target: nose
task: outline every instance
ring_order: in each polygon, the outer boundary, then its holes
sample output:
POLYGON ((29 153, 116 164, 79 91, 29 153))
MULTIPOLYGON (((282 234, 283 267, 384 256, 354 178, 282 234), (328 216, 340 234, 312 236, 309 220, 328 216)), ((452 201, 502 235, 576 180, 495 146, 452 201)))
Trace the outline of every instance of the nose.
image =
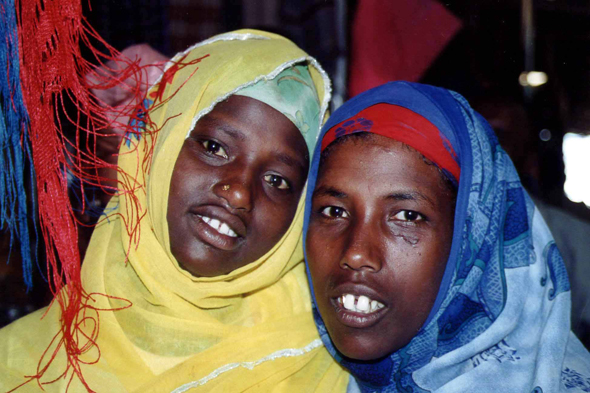
POLYGON ((214 193, 219 197, 226 200, 229 206, 234 209, 243 210, 248 212, 252 210, 252 200, 253 202, 251 182, 247 179, 241 179, 236 177, 232 177, 220 181, 214 185, 214 193))
POLYGON ((349 241, 345 248, 340 264, 341 269, 349 269, 357 271, 361 271, 376 272, 380 271, 383 265, 383 253, 381 252, 380 241, 382 236, 378 231, 377 225, 370 223, 354 223, 350 229, 349 241))

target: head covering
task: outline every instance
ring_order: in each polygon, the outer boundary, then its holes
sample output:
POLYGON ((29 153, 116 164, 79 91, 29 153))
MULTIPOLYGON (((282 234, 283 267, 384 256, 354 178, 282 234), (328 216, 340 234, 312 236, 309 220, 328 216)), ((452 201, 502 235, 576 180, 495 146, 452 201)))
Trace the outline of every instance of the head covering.
POLYGON ((324 134, 321 144, 322 151, 333 141, 342 136, 360 132, 368 132, 384 136, 404 143, 419 151, 427 158, 436 164, 454 184, 458 183, 460 172, 458 158, 449 141, 448 137, 425 118, 410 110, 403 107, 383 103, 379 103, 362 110, 354 116, 335 125, 324 134))
POLYGON ((295 65, 282 71, 277 77, 269 80, 262 80, 235 93, 237 95, 245 96, 256 99, 267 104, 283 114, 297 127, 304 137, 310 154, 313 152, 322 122, 320 104, 315 87, 307 67, 299 65, 295 65))
MULTIPOLYGON (((585 391, 590 387, 590 356, 570 330, 570 296, 568 279, 562 258, 543 219, 522 186, 515 169, 506 153, 501 148, 490 126, 459 94, 441 88, 406 82, 387 83, 364 93, 341 106, 325 124, 320 138, 339 124, 355 117, 365 109, 381 104, 395 105, 406 109, 428 120, 448 139, 460 165, 460 175, 456 205, 452 246, 438 295, 429 316, 420 330, 406 346, 385 358, 374 362, 361 362, 343 358, 331 341, 314 301, 314 316, 323 341, 335 358, 354 375, 362 392, 534 392, 585 391)), ((321 144, 318 144, 312 164, 306 200, 311 201, 319 166, 321 144)), ((308 206, 305 213, 304 237, 309 223, 310 210, 308 206)))
MULTIPOLYGON (((332 360, 319 339, 313 321, 301 246, 303 198, 299 205, 293 222, 281 240, 263 257, 226 275, 197 278, 181 268, 171 252, 166 215, 170 183, 174 166, 186 136, 201 118, 227 97, 251 86, 258 92, 265 90, 277 76, 285 78, 293 67, 308 73, 302 80, 318 95, 306 94, 317 110, 301 111, 302 124, 307 123, 306 135, 310 142, 315 141, 330 98, 330 82, 316 61, 287 40, 274 34, 245 30, 220 35, 192 47, 172 59, 160 81, 151 89, 146 100, 149 115, 139 114, 120 152, 119 165, 124 172, 119 178, 126 191, 109 202, 110 217, 95 228, 82 269, 82 285, 93 301, 84 310, 86 319, 79 338, 83 352, 80 357, 85 382, 96 390, 108 387, 108 392, 264 391, 276 388, 286 391, 323 391, 346 386, 348 375, 332 360)), ((52 306, 42 322, 40 313, 35 313, 0 331, 0 364, 9 370, 1 370, 0 387, 11 388, 26 375, 35 374, 42 353, 59 329, 59 310, 52 306)), ((66 368, 65 352, 61 348, 42 381, 58 377, 66 368)), ((65 377, 43 387, 49 391, 64 391, 72 373, 71 367, 65 377)), ((84 391, 81 382, 74 376, 69 391, 84 391)))

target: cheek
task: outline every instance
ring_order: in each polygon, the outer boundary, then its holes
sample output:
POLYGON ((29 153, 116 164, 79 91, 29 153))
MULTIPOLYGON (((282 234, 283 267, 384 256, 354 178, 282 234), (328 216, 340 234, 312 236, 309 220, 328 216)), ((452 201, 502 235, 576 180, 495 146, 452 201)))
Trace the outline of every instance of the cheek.
POLYGON ((183 200, 182 195, 182 186, 183 182, 180 175, 175 171, 172 175, 169 191, 167 211, 168 227, 172 229, 176 219, 180 214, 180 208, 183 200))
POLYGON ((425 243, 424 247, 420 247, 416 257, 416 267, 413 276, 413 281, 420 290, 426 303, 432 304, 437 296, 440 285, 446 266, 450 247, 445 236, 438 236, 425 243))
POLYGON ((253 245, 251 252, 260 256, 272 248, 285 234, 293 221, 296 212, 298 199, 293 198, 288 201, 284 199, 279 203, 272 200, 265 195, 258 194, 257 199, 254 205, 254 210, 251 223, 249 229, 251 231, 248 237, 252 240, 251 244, 253 245))
MULTIPOLYGON (((340 256, 338 251, 342 249, 334 239, 329 239, 324 231, 319 231, 311 225, 308 232, 306 242, 306 252, 313 285, 315 290, 319 292, 322 289, 326 288, 329 284, 330 279, 336 274, 338 269, 340 256)), ((323 297, 319 296, 318 301, 323 300, 323 297)))
POLYGON ((309 265, 311 275, 312 273, 312 278, 315 284, 315 278, 320 276, 321 268, 324 264, 321 257, 326 255, 320 252, 321 242, 317 240, 319 239, 316 232, 312 225, 310 225, 307 235, 306 242, 306 255, 309 265))
POLYGON ((188 188, 190 188, 191 174, 190 167, 187 163, 187 160, 184 156, 183 151, 181 151, 173 170, 169 187, 169 198, 168 211, 170 212, 171 207, 174 208, 174 205, 182 202, 183 196, 188 188))
POLYGON ((308 257, 314 260, 314 265, 324 265, 327 259, 331 259, 332 250, 336 247, 338 247, 338 237, 334 235, 335 231, 331 231, 323 225, 315 223, 313 217, 308 228, 306 243, 306 249, 308 257))
POLYGON ((172 179, 170 186, 169 192, 167 212, 168 216, 173 216, 176 214, 180 204, 182 201, 182 188, 180 185, 182 184, 173 174, 172 179))
POLYGON ((412 244, 401 238, 394 242, 389 242, 387 248, 387 268, 396 279, 398 289, 411 296, 426 300, 437 294, 439 285, 443 275, 448 257, 448 252, 447 245, 444 239, 439 238, 435 235, 427 238, 420 237, 418 243, 412 244))
POLYGON ((262 194, 257 203, 255 208, 259 210, 259 221, 267 228, 273 228, 277 231, 282 231, 279 237, 286 231, 293 221, 298 206, 299 196, 291 196, 279 199, 274 199, 262 194))

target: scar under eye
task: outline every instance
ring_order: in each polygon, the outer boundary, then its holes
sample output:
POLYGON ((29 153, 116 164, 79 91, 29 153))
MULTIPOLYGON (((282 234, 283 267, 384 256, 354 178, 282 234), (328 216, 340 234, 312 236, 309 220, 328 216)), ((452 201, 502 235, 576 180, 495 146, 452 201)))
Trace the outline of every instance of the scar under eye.
POLYGON ((210 140, 204 140, 200 142, 206 151, 207 153, 227 159, 229 157, 228 156, 224 148, 217 142, 210 140))
POLYGON ((349 217, 348 213, 342 208, 335 206, 329 206, 327 207, 326 207, 321 210, 321 214, 328 217, 337 218, 345 218, 349 217))

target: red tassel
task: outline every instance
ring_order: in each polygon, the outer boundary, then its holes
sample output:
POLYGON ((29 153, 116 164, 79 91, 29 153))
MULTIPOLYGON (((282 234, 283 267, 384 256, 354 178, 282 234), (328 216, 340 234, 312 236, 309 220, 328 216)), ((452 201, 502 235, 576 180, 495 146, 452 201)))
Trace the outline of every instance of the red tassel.
MULTIPOLYGON (((19 31, 20 69, 24 100, 30 117, 30 135, 37 187, 39 220, 46 247, 48 280, 52 292, 60 308, 62 328, 48 348, 56 348, 50 353, 45 353, 49 360, 40 359, 37 375, 28 377, 27 383, 34 380, 41 386, 41 379, 60 349, 66 351, 69 365, 60 378, 73 378, 77 376, 88 391, 92 391, 85 381, 80 368, 80 356, 94 346, 98 332, 98 316, 94 322, 96 326, 90 337, 81 337, 81 326, 93 317, 85 318, 83 310, 91 307, 92 298, 81 286, 80 270, 81 266, 77 242, 77 226, 68 195, 68 173, 85 180, 80 184, 92 184, 100 186, 101 180, 97 174, 99 168, 117 168, 97 158, 93 148, 80 146, 81 133, 98 134, 108 126, 107 107, 101 106, 91 94, 84 76, 94 71, 94 66, 82 58, 80 47, 81 43, 89 47, 100 64, 118 56, 117 52, 105 42, 91 29, 82 15, 82 8, 79 0, 22 0, 16 2, 19 31), (64 100, 67 96, 79 110, 75 118, 66 118, 76 128, 74 141, 65 138, 58 113, 67 114, 64 108, 64 100), (107 55, 101 54, 92 47, 91 40, 97 40, 109 50, 107 55), (87 343, 82 348, 79 344, 81 340, 87 343), (82 113, 87 120, 82 124, 82 113)), ((111 87, 130 75, 141 77, 138 65, 132 62, 118 79, 102 75, 98 77, 102 88, 111 87)), ((140 97, 139 82, 135 96, 140 97)))
MULTIPOLYGON (((30 134, 38 197, 39 220, 46 247, 48 279, 51 290, 55 297, 50 307, 55 307, 56 300, 61 310, 61 331, 57 332, 41 358, 35 375, 29 376, 24 384, 35 381, 41 386, 64 378, 69 384, 76 376, 89 392, 93 391, 84 379, 80 365, 97 363, 100 355, 90 363, 80 360, 81 355, 97 348, 96 342, 99 332, 99 311, 115 311, 132 306, 126 299, 108 297, 126 302, 123 307, 106 310, 94 307, 95 298, 106 294, 86 293, 81 284, 80 270, 81 264, 77 241, 77 224, 68 195, 68 175, 80 178, 80 187, 87 185, 102 187, 105 192, 129 199, 133 210, 125 223, 132 243, 136 243, 139 236, 139 223, 145 212, 140 210, 135 196, 137 173, 121 174, 117 187, 107 186, 109 179, 100 178, 100 170, 107 169, 121 172, 116 164, 108 163, 96 156, 96 138, 116 136, 109 129, 114 127, 127 130, 123 142, 136 143, 134 124, 140 122, 145 125, 142 133, 157 133, 158 129, 150 120, 149 111, 143 105, 142 80, 146 77, 145 68, 155 65, 140 66, 138 62, 126 59, 104 41, 89 25, 83 15, 79 0, 16 0, 19 30, 20 68, 24 100, 30 117, 30 134), (112 107, 101 101, 91 90, 106 90, 121 85, 128 89, 132 98, 129 104, 112 107), (59 352, 64 350, 67 355, 67 367, 55 381, 40 381, 59 352), (65 137, 60 121, 61 113, 75 129, 75 139, 65 137), (80 44, 91 50, 98 65, 94 65, 82 58, 80 44), (72 101, 77 108, 76 117, 69 117, 64 107, 64 98, 72 101), (131 123, 112 122, 114 112, 126 120, 131 112, 131 123), (105 55, 94 48, 93 41, 101 44, 108 49, 105 55), (105 62, 115 60, 124 67, 109 67, 105 62), (85 146, 80 143, 85 139, 92 141, 85 146), (85 132, 91 138, 81 138, 85 132), (84 334, 83 325, 90 334, 84 334)), ((166 71, 159 86, 152 95, 152 110, 173 97, 175 92, 162 102, 162 95, 167 83, 179 69, 199 62, 207 56, 185 63, 182 58, 166 71)), ((145 147, 144 173, 148 173, 156 135, 152 135, 152 143, 145 147)))

